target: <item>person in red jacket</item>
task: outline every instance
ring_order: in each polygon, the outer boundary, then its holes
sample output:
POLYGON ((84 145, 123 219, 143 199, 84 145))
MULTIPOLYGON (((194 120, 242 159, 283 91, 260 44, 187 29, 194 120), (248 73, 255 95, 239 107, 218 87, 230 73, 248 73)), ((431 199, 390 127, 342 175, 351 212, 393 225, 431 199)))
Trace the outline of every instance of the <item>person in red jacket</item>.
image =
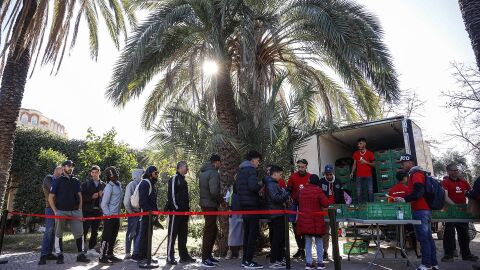
MULTIPOLYGON (((289 179, 287 183, 287 191, 290 193, 292 202, 292 210, 296 211, 298 207, 298 194, 299 190, 305 186, 309 181, 310 175, 307 171, 308 162, 304 159, 297 160, 297 171, 292 174, 289 179)), ((293 256, 293 258, 305 258, 305 240, 302 236, 295 233, 295 239, 297 244, 298 250, 293 256)), ((291 220, 294 233, 296 230, 296 222, 293 220, 291 220)))
MULTIPOLYGON (((469 234, 469 228, 468 223, 464 222, 463 223, 455 222, 445 222, 444 237, 443 241, 444 255, 442 262, 454 262, 454 250, 456 249, 455 236, 455 229, 457 232, 459 245, 463 261, 464 260, 473 261, 477 261, 478 257, 473 255, 470 250, 469 243, 470 243, 469 234)), ((465 193, 471 189, 470 184, 459 176, 459 172, 458 167, 454 164, 449 164, 446 168, 448 174, 442 182, 442 186, 446 190, 451 201, 455 204, 466 204, 466 197, 465 193)))
POLYGON ((325 269, 325 266, 323 262, 323 245, 322 236, 327 233, 327 230, 323 216, 313 215, 310 213, 323 211, 324 208, 328 207, 329 201, 320 187, 320 179, 317 174, 312 174, 309 179, 309 183, 304 186, 299 192, 299 196, 298 200, 299 204, 299 211, 300 213, 297 220, 296 234, 301 235, 305 237, 306 265, 305 269, 325 269), (317 266, 313 263, 312 254, 312 243, 314 239, 317 252, 317 266))

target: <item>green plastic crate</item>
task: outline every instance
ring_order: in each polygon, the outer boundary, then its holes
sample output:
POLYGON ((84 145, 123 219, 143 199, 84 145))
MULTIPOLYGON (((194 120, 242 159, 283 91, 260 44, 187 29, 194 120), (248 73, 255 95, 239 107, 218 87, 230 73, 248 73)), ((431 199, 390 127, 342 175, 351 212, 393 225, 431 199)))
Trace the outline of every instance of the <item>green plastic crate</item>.
POLYGON ((328 207, 330 209, 336 209, 336 217, 338 218, 342 218, 344 217, 345 205, 341 204, 333 204, 328 207))
POLYGON ((374 152, 375 160, 378 161, 390 161, 391 159, 391 151, 389 150, 382 150, 380 151, 376 151, 374 152))
POLYGON ((402 165, 401 163, 397 163, 394 161, 392 161, 391 166, 394 172, 395 171, 402 170, 402 165))
POLYGON ((385 170, 378 170, 376 171, 377 181, 382 180, 380 179, 391 180, 395 180, 396 171, 394 173, 392 169, 387 169, 385 170))
POLYGON ((350 176, 351 172, 351 167, 349 166, 337 166, 335 169, 335 171, 336 177, 349 176, 350 176))
POLYGON ((394 186, 396 184, 396 180, 394 179, 377 179, 377 186, 379 190, 387 190, 394 186))
POLYGON ((461 205, 445 205, 445 207, 441 210, 433 210, 432 213, 432 218, 435 219, 471 219, 475 218, 471 213, 467 211, 467 207, 466 203, 461 205))
POLYGON ((351 180, 350 176, 341 176, 339 177, 336 178, 343 184, 352 182, 351 181, 351 180))
POLYGON ((363 219, 372 220, 397 220, 397 212, 400 208, 403 212, 403 220, 412 220, 411 208, 409 203, 367 203, 358 206, 358 214, 359 218, 363 219))
POLYGON ((368 242, 358 241, 360 242, 356 242, 354 246, 352 245, 355 243, 351 242, 347 242, 343 244, 343 253, 345 254, 349 254, 349 252, 352 247, 352 249, 350 253, 352 255, 359 255, 368 253, 368 242))
POLYGON ((392 149, 390 150, 391 158, 392 161, 398 161, 400 157, 401 156, 405 154, 405 149, 403 148, 395 148, 397 149, 392 149))
POLYGON ((385 196, 389 193, 387 193, 381 192, 383 193, 374 193, 374 202, 386 202, 388 201, 388 197, 385 196))
POLYGON ((384 160, 382 161, 375 161, 375 169, 376 167, 377 171, 379 170, 392 170, 392 164, 391 160, 384 160))
POLYGON ((358 206, 355 204, 352 204, 348 205, 344 205, 343 208, 343 218, 357 218, 358 216, 358 206))

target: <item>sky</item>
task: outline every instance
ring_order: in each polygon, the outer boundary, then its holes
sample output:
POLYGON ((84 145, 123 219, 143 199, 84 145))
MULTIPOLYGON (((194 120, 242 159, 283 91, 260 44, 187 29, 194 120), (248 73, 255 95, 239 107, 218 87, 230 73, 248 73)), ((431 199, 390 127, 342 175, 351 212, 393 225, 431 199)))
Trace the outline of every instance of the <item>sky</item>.
MULTIPOLYGON (((451 63, 455 61, 473 65, 475 60, 469 39, 456 0, 357 0, 379 18, 385 33, 385 41, 393 56, 393 61, 398 71, 401 89, 415 90, 426 103, 420 112, 421 116, 415 117, 416 123, 420 125, 426 138, 441 142, 433 151, 437 155, 450 149, 462 151, 456 143, 446 139, 445 134, 453 132, 452 124, 454 113, 445 107, 445 99, 441 96, 442 91, 457 89, 457 85, 452 77, 451 63)), ((115 108, 104 96, 106 87, 111 77, 112 68, 119 54, 109 39, 107 33, 100 34, 100 51, 98 61, 94 62, 89 58, 87 32, 81 29, 76 46, 64 60, 60 72, 55 76, 50 76, 50 66, 38 67, 26 87, 22 107, 39 110, 46 116, 63 124, 66 128, 70 138, 84 139, 89 126, 99 135, 114 127, 118 132, 118 139, 135 148, 144 148, 149 141, 149 134, 142 129, 140 120, 143 106, 148 90, 138 99, 127 104, 125 108, 115 108)))

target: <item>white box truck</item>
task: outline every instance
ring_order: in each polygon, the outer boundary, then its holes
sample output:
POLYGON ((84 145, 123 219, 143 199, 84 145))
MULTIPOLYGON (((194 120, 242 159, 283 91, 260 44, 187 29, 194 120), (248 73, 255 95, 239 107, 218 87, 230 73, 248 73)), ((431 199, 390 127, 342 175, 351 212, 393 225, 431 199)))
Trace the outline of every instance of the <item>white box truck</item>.
POLYGON ((427 171, 433 172, 432 160, 430 150, 428 144, 424 141, 421 128, 411 120, 403 116, 399 116, 370 122, 357 123, 341 127, 331 131, 317 134, 313 136, 295 152, 295 159, 304 158, 309 162, 308 168, 311 173, 321 175, 323 168, 326 164, 330 164, 334 165, 337 160, 347 157, 352 157, 353 152, 357 149, 357 140, 363 137, 367 139, 367 148, 372 151, 400 148, 404 148, 406 153, 413 155, 417 159, 417 164, 427 171))

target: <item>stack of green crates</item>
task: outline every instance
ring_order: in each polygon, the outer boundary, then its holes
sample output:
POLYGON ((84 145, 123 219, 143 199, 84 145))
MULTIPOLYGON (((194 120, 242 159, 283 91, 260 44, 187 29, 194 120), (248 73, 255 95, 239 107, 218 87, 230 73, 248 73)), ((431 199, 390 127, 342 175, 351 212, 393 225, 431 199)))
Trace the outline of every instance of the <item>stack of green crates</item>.
POLYGON ((397 163, 400 157, 405 151, 403 148, 398 148, 396 149, 392 149, 377 151, 374 153, 376 166, 375 165, 377 180, 378 192, 381 193, 387 192, 392 186, 396 184, 396 173, 401 167, 399 163, 397 163))
POLYGON ((388 200, 387 196, 385 196, 389 193, 383 192, 381 193, 374 193, 374 202, 387 202, 388 200))
POLYGON ((358 206, 358 218, 368 220, 397 220, 397 214, 399 210, 403 212, 403 220, 411 220, 412 218, 411 208, 409 203, 365 203, 367 204, 362 204, 358 206))
POLYGON ((350 179, 351 170, 351 166, 347 166, 337 166, 335 169, 335 173, 336 179, 338 179, 342 184, 349 183, 350 183, 351 177, 350 179))
POLYGON ((467 211, 467 205, 465 204, 459 204, 455 205, 445 205, 445 207, 441 210, 433 210, 432 213, 432 218, 435 219, 471 219, 475 218, 471 213, 467 211))

